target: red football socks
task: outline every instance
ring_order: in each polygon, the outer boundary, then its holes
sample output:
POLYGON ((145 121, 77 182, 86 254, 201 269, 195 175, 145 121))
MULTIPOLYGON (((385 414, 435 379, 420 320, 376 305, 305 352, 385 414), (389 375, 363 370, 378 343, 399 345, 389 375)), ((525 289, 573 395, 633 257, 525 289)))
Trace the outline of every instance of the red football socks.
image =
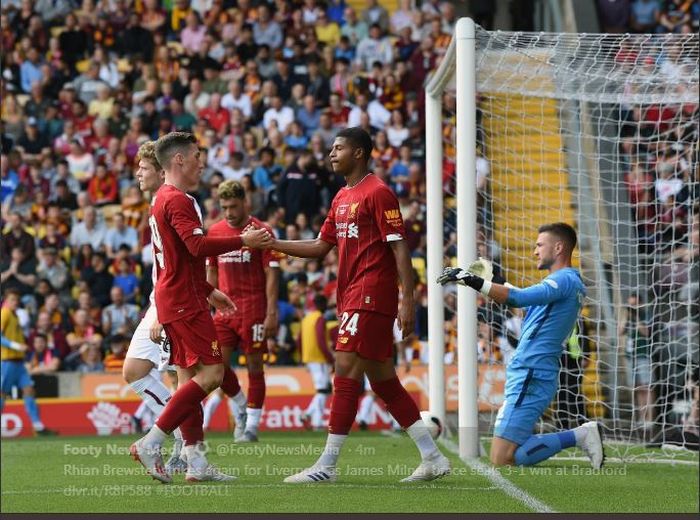
POLYGON ((407 428, 420 419, 420 413, 417 405, 402 385, 397 377, 378 382, 371 382, 372 391, 386 403, 388 410, 397 421, 403 429, 407 428))
POLYGON ((230 367, 224 365, 224 373, 223 380, 220 387, 228 397, 235 397, 239 393, 241 389, 239 382, 235 373, 230 367))
POLYGON ((260 372, 261 373, 249 374, 249 382, 247 406, 249 408, 258 409, 262 408, 265 399, 266 387, 264 373, 260 372))
POLYGON ((335 376, 333 384, 333 393, 329 425, 329 434, 348 435, 356 416, 358 407, 358 401, 361 391, 361 385, 359 381, 350 378, 335 376))
POLYGON ((169 434, 176 428, 182 424, 190 415, 200 415, 199 423, 201 429, 201 401, 208 395, 193 379, 178 388, 169 401, 155 424, 164 432, 169 434))
POLYGON ((203 429, 203 412, 201 404, 196 408, 196 412, 188 415, 180 425, 180 431, 181 431, 185 446, 195 445, 199 442, 203 442, 204 438, 203 429))

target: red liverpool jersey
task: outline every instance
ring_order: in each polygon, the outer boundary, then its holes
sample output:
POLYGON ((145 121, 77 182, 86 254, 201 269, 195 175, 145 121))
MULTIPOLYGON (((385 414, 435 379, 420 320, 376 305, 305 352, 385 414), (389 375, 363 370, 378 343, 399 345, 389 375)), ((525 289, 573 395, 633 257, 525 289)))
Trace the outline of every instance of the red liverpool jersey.
POLYGON ((184 238, 188 236, 203 235, 201 212, 194 198, 182 191, 170 185, 163 185, 157 192, 152 202, 149 222, 152 234, 155 261, 154 266, 157 270, 155 296, 158 319, 160 323, 168 323, 188 317, 202 311, 210 311, 207 299, 213 288, 206 280, 205 257, 198 258, 192 255, 184 243, 184 238))
POLYGON ((402 216, 399 209, 398 201, 391 189, 373 174, 369 174, 355 186, 342 188, 335 197, 320 233, 320 238, 324 241, 337 246, 339 258, 337 300, 339 313, 354 310, 366 310, 396 316, 398 304, 398 274, 395 258, 388 242, 404 239, 405 234, 402 216))
MULTIPOLYGON (((266 296, 266 286, 265 267, 279 267, 279 262, 283 255, 270 250, 263 250, 243 247, 218 256, 207 258, 207 265, 214 265, 218 267, 218 288, 231 298, 236 305, 238 313, 261 315, 265 314, 267 301, 266 296)), ((255 217, 250 217, 243 227, 231 227, 224 219, 209 227, 208 236, 215 237, 238 237, 250 228, 259 229, 263 228, 273 235, 272 228, 255 217)))

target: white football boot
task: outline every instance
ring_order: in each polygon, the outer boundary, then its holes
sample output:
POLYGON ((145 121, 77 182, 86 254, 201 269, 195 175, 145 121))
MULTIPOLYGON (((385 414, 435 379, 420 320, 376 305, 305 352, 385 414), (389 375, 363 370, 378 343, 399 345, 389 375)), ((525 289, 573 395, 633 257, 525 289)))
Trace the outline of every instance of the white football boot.
POLYGON ((435 458, 423 460, 411 475, 401 480, 400 482, 404 482, 431 481, 449 474, 450 470, 450 464, 449 459, 440 453, 435 458))
POLYGON ((146 446, 143 443, 143 438, 131 444, 130 452, 133 459, 143 465, 149 475, 153 478, 163 483, 171 483, 172 479, 165 468, 161 454, 160 447, 146 446))
POLYGON ((186 471, 187 467, 187 463, 181 455, 184 455, 180 452, 182 452, 183 442, 179 440, 175 440, 173 448, 172 453, 165 465, 165 468, 168 474, 172 475, 175 473, 181 473, 186 471))
POLYGON ((187 464, 187 471, 185 476, 185 480, 190 483, 207 482, 229 482, 237 480, 237 476, 229 475, 223 473, 213 465, 209 463, 204 455, 190 458, 185 450, 182 456, 187 464))
POLYGON ((337 481, 337 470, 335 467, 327 466, 315 466, 305 469, 298 473, 285 478, 284 483, 306 484, 323 483, 331 483, 337 481))
POLYGON ((592 421, 582 424, 580 428, 585 429, 586 433, 584 437, 578 445, 585 453, 589 457, 592 467, 597 470, 601 469, 605 459, 605 456, 603 442, 602 427, 599 422, 592 421))

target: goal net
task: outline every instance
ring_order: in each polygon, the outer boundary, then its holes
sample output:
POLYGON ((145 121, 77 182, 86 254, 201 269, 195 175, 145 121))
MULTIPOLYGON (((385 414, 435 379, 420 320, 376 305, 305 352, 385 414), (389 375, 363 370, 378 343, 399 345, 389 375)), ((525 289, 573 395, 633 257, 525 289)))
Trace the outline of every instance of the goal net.
MULTIPOLYGON (((476 204, 476 244, 468 244, 470 255, 491 258, 498 274, 515 286, 523 287, 538 282, 545 274, 537 271, 532 253, 539 224, 562 221, 575 225, 580 239, 574 263, 581 271, 588 292, 576 332, 564 346, 559 392, 538 427, 542 432, 571 428, 591 419, 603 422, 609 455, 626 461, 655 459, 696 460, 698 425, 698 379, 700 243, 698 161, 698 35, 657 35, 488 32, 477 26, 475 59, 476 105, 476 143, 474 171, 457 172, 459 146, 455 132, 460 94, 454 64, 445 62, 427 90, 428 98, 439 99, 442 142, 440 165, 427 173, 441 175, 441 204, 428 203, 429 218, 443 215, 443 265, 456 265, 461 211, 473 218, 468 205, 476 204), (477 200, 465 201, 456 196, 459 174, 474 180, 477 200)), ((498 405, 491 388, 502 383, 503 369, 517 344, 523 313, 477 298, 475 327, 458 327, 457 299, 449 289, 445 294, 445 341, 451 350, 460 334, 468 334, 467 344, 477 349, 478 379, 465 384, 478 384, 478 431, 481 438, 491 435, 498 405)), ((447 412, 457 411, 448 391, 447 412)), ((454 46, 444 60, 454 60, 454 46)))

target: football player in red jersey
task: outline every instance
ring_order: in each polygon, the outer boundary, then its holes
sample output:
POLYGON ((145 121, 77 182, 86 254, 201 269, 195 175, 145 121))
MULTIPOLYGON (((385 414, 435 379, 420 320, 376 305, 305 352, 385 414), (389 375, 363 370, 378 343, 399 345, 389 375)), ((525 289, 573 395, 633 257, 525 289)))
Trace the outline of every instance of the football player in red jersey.
MULTIPOLYGON (((247 408, 243 408, 233 400, 236 420, 234 439, 238 442, 257 442, 257 434, 266 391, 264 375, 263 355, 267 350, 267 339, 276 337, 278 326, 279 259, 283 255, 271 250, 261 250, 244 247, 207 260, 207 281, 224 292, 236 305, 237 311, 233 316, 218 312, 213 319, 222 349, 224 363, 229 363, 232 352, 238 347, 245 356, 249 379, 247 408)), ((249 215, 245 200, 245 188, 237 181, 229 180, 221 183, 218 189, 220 205, 225 218, 212 226, 208 231, 209 236, 237 237, 249 229, 265 229, 272 235, 272 230, 267 224, 249 215)), ((204 409, 205 426, 222 398, 216 392, 208 399, 204 409)))
POLYGON ((324 257, 335 245, 339 251, 337 301, 340 324, 336 346, 335 371, 328 439, 322 455, 313 466, 285 479, 288 483, 311 483, 337 480, 337 457, 356 417, 362 378, 366 373, 374 393, 384 400, 389 411, 407 432, 420 451, 422 462, 403 482, 433 480, 449 473, 450 462, 439 450, 420 417, 418 408, 397 377, 392 359, 393 323, 398 310, 398 318, 404 338, 413 332, 415 315, 413 271, 397 197, 385 183, 369 172, 368 165, 373 145, 370 135, 359 127, 345 129, 338 133, 330 153, 331 164, 335 172, 344 176, 347 184, 335 197, 319 235, 315 240, 285 241, 274 240, 271 247, 279 252, 298 257, 324 257), (401 281, 404 296, 399 306, 397 278, 401 281))
MULTIPOLYGON (((179 386, 149 433, 134 443, 130 450, 135 459, 142 463, 152 477, 165 483, 173 481, 163 465, 160 449, 165 438, 179 425, 185 442, 184 457, 188 465, 187 481, 230 480, 234 478, 221 473, 208 463, 202 449, 203 438, 201 401, 212 391, 221 385, 226 390, 238 383, 229 367, 224 366, 209 307, 210 303, 220 309, 233 309, 233 304, 228 297, 218 292, 206 281, 205 258, 245 246, 256 247, 268 245, 272 240, 265 230, 250 231, 236 238, 205 236, 194 199, 186 192, 198 188, 203 167, 200 158, 201 153, 194 135, 174 131, 156 141, 156 156, 165 172, 165 182, 153 198, 149 223, 151 228, 157 278, 155 297, 158 318, 171 342, 173 364, 178 366, 179 386)), ((157 343, 161 339, 155 333, 151 339, 157 343)))

